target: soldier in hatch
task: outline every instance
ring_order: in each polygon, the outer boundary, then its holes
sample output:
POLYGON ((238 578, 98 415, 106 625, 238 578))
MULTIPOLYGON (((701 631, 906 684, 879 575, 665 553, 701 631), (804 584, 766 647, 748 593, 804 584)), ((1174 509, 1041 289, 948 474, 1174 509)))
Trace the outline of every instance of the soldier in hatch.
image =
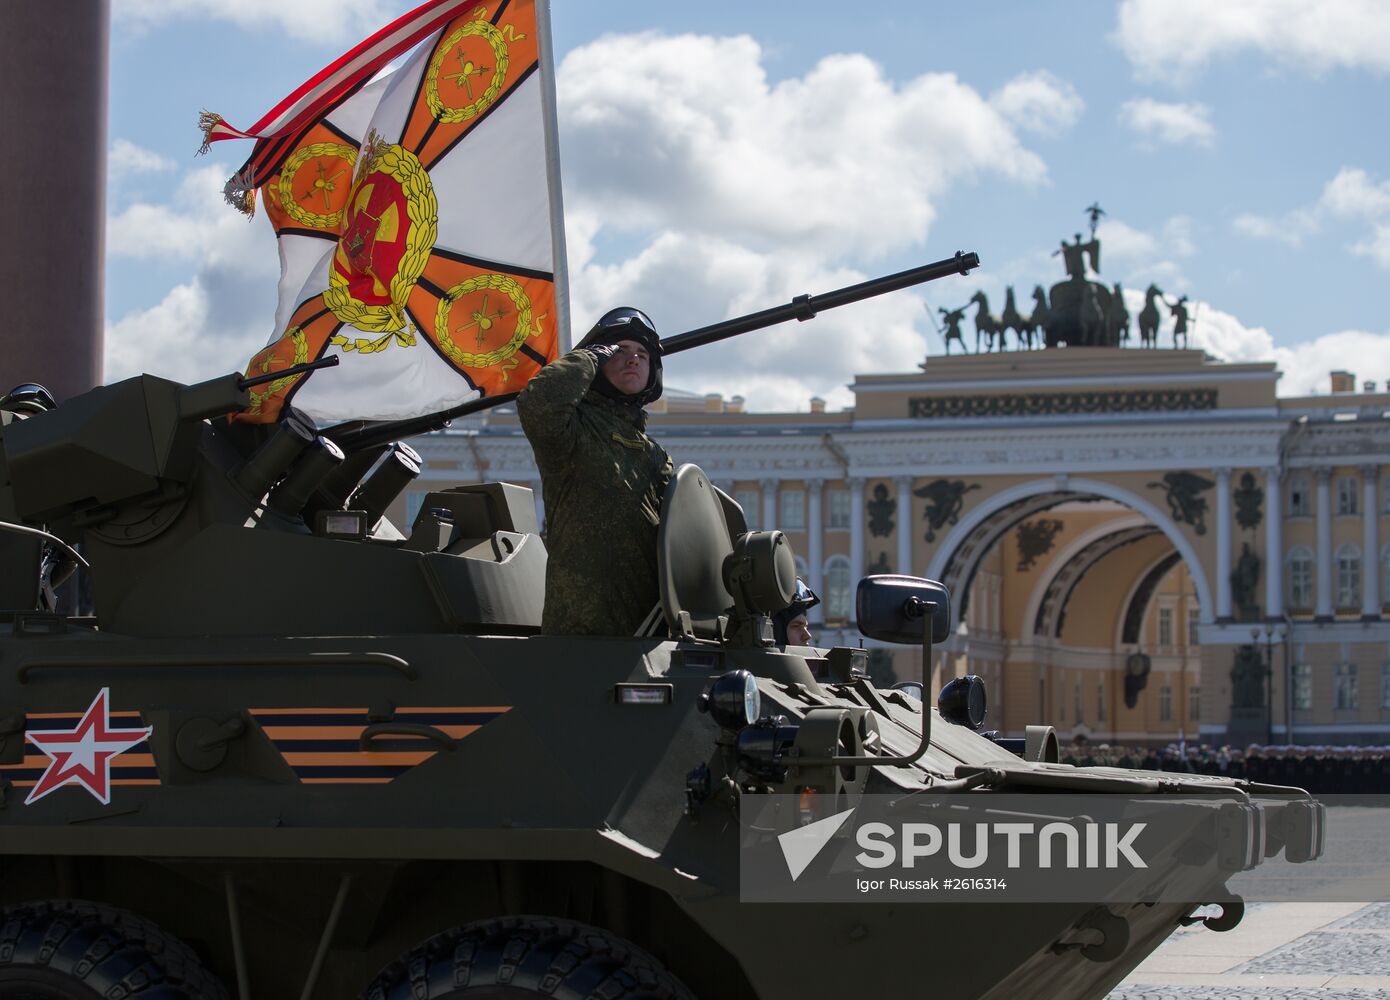
POLYGON ((809 610, 820 603, 820 599, 801 579, 797 579, 795 597, 788 607, 772 615, 774 642, 778 647, 795 646, 812 646, 813 637, 809 627, 808 614, 809 610))
POLYGON ((606 313, 575 349, 541 369, 517 398, 518 414, 540 470, 548 527, 548 561, 542 629, 547 634, 633 635, 658 602, 657 537, 662 496, 672 475, 672 462, 664 449, 645 434, 646 406, 662 394, 661 346, 652 321, 638 309, 620 308, 606 313))

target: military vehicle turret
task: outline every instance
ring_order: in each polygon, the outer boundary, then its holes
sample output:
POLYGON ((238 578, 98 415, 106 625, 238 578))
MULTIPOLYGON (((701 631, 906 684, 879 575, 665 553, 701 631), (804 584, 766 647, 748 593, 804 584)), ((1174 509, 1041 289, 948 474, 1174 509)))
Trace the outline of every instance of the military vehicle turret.
MULTIPOLYGON (((413 524, 398 529, 382 513, 418 469, 409 447, 373 441, 347 453, 292 413, 266 435, 245 434, 222 418, 248 403, 245 379, 232 375, 190 387, 143 375, 52 406, 30 394, 0 413, 0 974, 0 996, 49 999, 136 998, 753 997, 916 996, 925 988, 951 997, 1101 996, 1206 900, 1221 898, 1220 879, 1278 851, 1317 856, 1317 815, 1302 796, 1229 780, 1059 766, 1049 730, 1014 748, 974 731, 980 707, 974 683, 953 686, 942 714, 907 692, 873 688, 862 649, 775 648, 767 615, 789 604, 795 583, 791 550, 780 532, 747 532, 740 508, 692 465, 680 468, 664 500, 660 545, 662 606, 651 634, 619 639, 538 635, 546 557, 529 490, 497 483, 430 492, 413 524), (838 805, 849 794, 937 792, 975 801, 998 792, 1092 791, 1140 795, 1220 788, 1238 809, 1244 837, 1205 897, 1181 902, 893 905, 817 903, 793 906, 740 902, 738 803, 779 792, 838 805), (73 564, 89 563, 94 616, 56 614, 50 591, 73 564)), ((948 597, 940 586, 905 576, 862 581, 857 615, 868 636, 930 647, 942 638, 948 597)))

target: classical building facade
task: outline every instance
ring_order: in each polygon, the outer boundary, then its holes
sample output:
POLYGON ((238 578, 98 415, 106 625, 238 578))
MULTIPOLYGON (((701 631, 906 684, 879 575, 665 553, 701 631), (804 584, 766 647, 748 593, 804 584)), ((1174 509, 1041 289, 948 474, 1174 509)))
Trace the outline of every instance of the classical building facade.
MULTIPOLYGON (((1274 365, 1218 363, 1200 351, 1073 347, 932 358, 921 372, 856 377, 854 409, 829 413, 818 399, 804 413, 748 413, 741 399, 670 393, 649 428, 679 463, 694 462, 741 504, 752 527, 781 529, 791 538, 802 574, 824 600, 816 610, 818 643, 874 646, 853 628, 853 590, 867 573, 905 573, 941 579, 954 593, 955 634, 924 673, 918 650, 876 647, 871 661, 884 678, 941 681, 964 672, 979 673, 990 686, 990 726, 1016 736, 1029 723, 1048 722, 1062 735, 1126 741, 1390 742, 1390 394, 1356 388, 1343 372, 1328 395, 1279 399, 1274 365)), ((427 490, 484 479, 533 486, 543 520, 537 473, 513 412, 494 412, 414 441, 425 469, 395 513, 409 522, 427 490)))

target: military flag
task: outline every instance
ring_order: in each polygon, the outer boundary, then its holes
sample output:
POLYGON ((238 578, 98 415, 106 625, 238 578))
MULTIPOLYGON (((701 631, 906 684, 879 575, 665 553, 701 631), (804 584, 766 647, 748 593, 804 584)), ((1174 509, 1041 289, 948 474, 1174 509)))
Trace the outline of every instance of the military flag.
POLYGON ((556 354, 566 329, 564 251, 547 0, 431 0, 367 40, 313 77, 247 131, 236 129, 216 115, 203 115, 206 141, 253 136, 257 147, 226 188, 229 202, 250 214, 259 199, 277 235, 282 268, 273 336, 247 367, 247 375, 265 375, 336 352, 338 367, 270 381, 252 390, 253 405, 237 419, 271 423, 288 403, 317 420, 400 419, 451 407, 474 396, 516 391, 556 354), (382 76, 381 67, 418 43, 401 67, 382 76))

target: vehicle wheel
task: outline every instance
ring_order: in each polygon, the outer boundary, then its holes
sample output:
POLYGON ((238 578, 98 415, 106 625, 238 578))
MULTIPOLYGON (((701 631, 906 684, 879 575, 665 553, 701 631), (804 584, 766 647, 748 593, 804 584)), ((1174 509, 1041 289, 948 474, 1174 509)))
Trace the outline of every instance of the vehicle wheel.
POLYGON ((563 919, 530 916, 488 920, 445 931, 425 941, 387 966, 362 994, 360 1000, 516 1000, 541 996, 559 1000, 694 1000, 691 994, 658 960, 634 944, 595 927, 563 919))
POLYGON ((0 910, 0 996, 6 1000, 95 1000, 99 998, 130 998, 134 1000, 227 1000, 227 991, 203 965, 191 948, 152 923, 126 911, 92 902, 66 900, 23 903, 0 910))

